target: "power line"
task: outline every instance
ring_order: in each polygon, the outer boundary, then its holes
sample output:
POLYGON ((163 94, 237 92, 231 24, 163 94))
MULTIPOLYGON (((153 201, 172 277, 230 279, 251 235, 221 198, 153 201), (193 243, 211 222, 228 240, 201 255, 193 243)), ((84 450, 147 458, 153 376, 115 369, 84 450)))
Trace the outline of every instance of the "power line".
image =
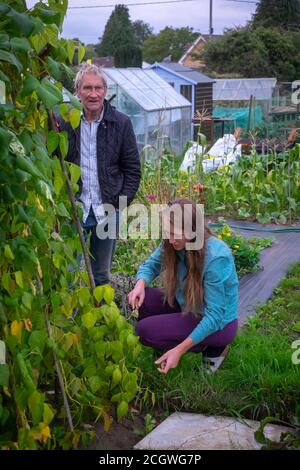
MULTIPOLYGON (((194 2, 200 0, 164 0, 166 1, 160 0, 156 0, 158 1, 146 2, 127 3, 126 6, 131 6, 150 5, 164 4, 177 3, 194 2)), ((103 8, 109 8, 114 7, 118 4, 109 4, 105 5, 90 5, 78 6, 68 7, 68 9, 82 9, 103 8)))
MULTIPOLYGON (((183 3, 201 1, 199 0, 155 0, 157 1, 145 2, 141 2, 129 3, 125 6, 130 6, 155 5, 162 4, 183 3)), ((68 9, 83 9, 104 8, 109 8, 114 7, 118 4, 109 4, 105 5, 91 5, 73 6, 69 6, 68 9)), ((253 4, 257 4, 260 2, 257 0, 225 0, 223 1, 239 3, 253 4)))

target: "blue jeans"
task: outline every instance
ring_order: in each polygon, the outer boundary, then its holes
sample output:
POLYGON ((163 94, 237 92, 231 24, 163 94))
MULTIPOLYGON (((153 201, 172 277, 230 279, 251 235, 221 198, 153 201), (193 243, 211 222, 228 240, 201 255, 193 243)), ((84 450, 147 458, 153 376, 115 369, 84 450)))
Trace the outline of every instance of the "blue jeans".
MULTIPOLYGON (((82 226, 84 231, 85 239, 90 232, 90 258, 94 279, 96 286, 109 283, 110 277, 110 271, 116 242, 116 238, 111 238, 101 239, 96 235, 97 223, 93 210, 91 206, 90 211, 85 223, 82 222, 82 226)), ((119 211, 116 210, 112 218, 112 223, 116 223, 116 234, 118 233, 119 221, 119 211)))

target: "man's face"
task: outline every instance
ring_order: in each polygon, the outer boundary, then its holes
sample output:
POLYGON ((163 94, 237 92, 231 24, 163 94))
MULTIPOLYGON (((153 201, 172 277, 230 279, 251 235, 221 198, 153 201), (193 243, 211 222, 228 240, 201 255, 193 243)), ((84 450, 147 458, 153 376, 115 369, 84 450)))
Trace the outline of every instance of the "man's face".
POLYGON ((97 75, 93 74, 85 74, 82 80, 77 94, 80 99, 83 106, 85 112, 94 114, 101 113, 105 96, 106 96, 107 89, 103 83, 101 78, 97 75))

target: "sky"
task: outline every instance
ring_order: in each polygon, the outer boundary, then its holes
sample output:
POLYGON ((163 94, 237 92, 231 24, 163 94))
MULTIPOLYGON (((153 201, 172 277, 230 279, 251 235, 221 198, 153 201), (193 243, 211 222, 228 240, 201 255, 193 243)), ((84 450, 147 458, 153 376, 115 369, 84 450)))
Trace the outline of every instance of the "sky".
MULTIPOLYGON (((101 5, 101 8, 87 8, 73 9, 69 8, 64 23, 62 36, 66 38, 72 38, 77 37, 85 44, 99 42, 99 39, 103 34, 105 26, 115 6, 103 7, 105 5, 125 4, 129 8, 129 12, 131 21, 140 20, 150 24, 154 29, 154 33, 158 33, 162 29, 167 26, 171 26, 175 28, 190 26, 197 32, 205 34, 209 33, 209 8, 210 0, 186 0, 181 3, 163 3, 151 5, 130 6, 130 3, 153 2, 163 2, 167 0, 73 0, 69 0, 69 7, 101 5)), ((224 28, 232 28, 238 26, 243 26, 250 20, 256 8, 255 0, 244 0, 244 3, 233 0, 213 0, 213 24, 214 34, 222 34, 224 28)), ((27 0, 27 6, 30 7, 36 2, 33 0, 27 0)))

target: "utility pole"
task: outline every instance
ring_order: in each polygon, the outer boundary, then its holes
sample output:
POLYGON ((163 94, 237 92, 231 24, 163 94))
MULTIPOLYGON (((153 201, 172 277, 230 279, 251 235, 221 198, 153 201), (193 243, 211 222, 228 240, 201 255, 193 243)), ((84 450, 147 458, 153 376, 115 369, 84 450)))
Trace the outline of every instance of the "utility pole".
POLYGON ((209 35, 212 36, 213 34, 213 0, 210 0, 210 4, 209 21, 209 35))

